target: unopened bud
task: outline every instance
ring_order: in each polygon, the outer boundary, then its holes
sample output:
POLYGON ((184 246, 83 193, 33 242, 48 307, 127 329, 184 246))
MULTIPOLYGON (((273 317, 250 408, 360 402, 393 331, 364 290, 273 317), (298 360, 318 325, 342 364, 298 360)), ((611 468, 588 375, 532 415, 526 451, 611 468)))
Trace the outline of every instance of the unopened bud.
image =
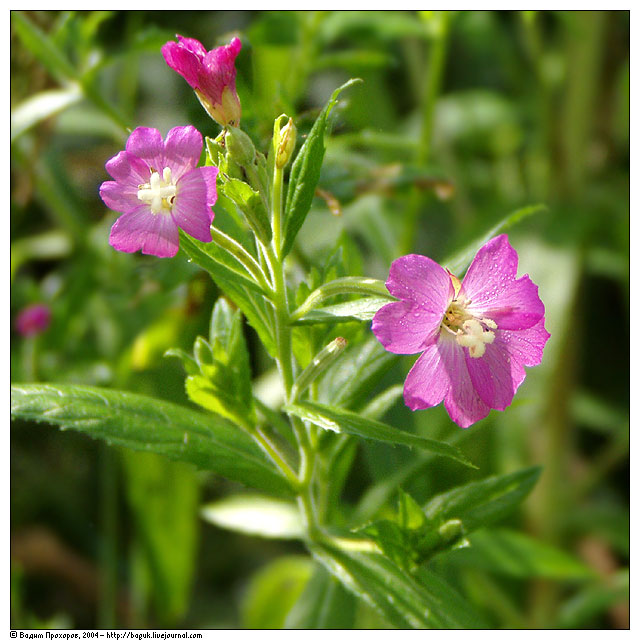
POLYGON ((296 398, 321 374, 329 367, 344 350, 347 345, 347 340, 342 337, 337 337, 319 352, 301 374, 294 385, 292 392, 293 397, 296 398))
POLYGON ((459 519, 450 519, 442 524, 438 529, 438 532, 443 542, 447 543, 455 540, 464 534, 464 527, 462 521, 459 519))
POLYGON ((295 147, 297 130, 292 118, 290 117, 287 124, 279 131, 279 138, 276 150, 275 164, 277 169, 283 169, 289 162, 293 154, 295 147))
POLYGON ((249 136, 240 129, 230 126, 225 136, 225 144, 228 155, 234 162, 243 167, 252 165, 256 154, 255 148, 249 136))

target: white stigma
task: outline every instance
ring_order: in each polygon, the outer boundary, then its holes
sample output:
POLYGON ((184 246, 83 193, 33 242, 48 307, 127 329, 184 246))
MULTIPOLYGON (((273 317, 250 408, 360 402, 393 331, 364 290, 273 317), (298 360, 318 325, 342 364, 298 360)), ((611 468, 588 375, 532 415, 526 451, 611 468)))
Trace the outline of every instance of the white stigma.
POLYGON ((137 197, 141 201, 150 204, 151 213, 156 214, 170 211, 173 207, 173 203, 176 193, 176 186, 172 181, 172 173, 170 167, 164 167, 161 177, 159 173, 155 171, 151 172, 149 183, 141 185, 139 184, 137 197))
POLYGON ((456 340, 461 346, 469 348, 469 355, 473 358, 479 358, 484 355, 486 348, 486 344, 494 343, 495 333, 489 329, 497 329, 496 323, 490 319, 483 319, 480 321, 474 318, 466 320, 456 334, 456 340), (482 324, 489 328, 486 331, 482 324))

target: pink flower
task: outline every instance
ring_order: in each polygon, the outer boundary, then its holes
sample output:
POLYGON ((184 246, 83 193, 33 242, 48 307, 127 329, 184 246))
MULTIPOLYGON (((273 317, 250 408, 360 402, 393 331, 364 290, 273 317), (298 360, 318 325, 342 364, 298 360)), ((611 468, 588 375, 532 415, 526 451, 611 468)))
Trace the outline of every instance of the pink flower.
POLYGON ((201 134, 192 126, 174 127, 169 131, 164 142, 158 129, 138 127, 131 134, 126 144, 126 150, 120 152, 106 163, 106 170, 116 180, 104 182, 100 189, 100 195, 107 207, 122 214, 112 227, 109 241, 112 247, 122 252, 134 252, 141 249, 142 253, 163 257, 173 257, 179 249, 179 226, 188 234, 204 242, 212 241, 210 228, 214 215, 211 208, 217 199, 216 184, 217 168, 211 166, 196 168, 201 156, 203 143, 201 134))
POLYGON ((404 387, 405 404, 413 410, 430 408, 443 401, 451 419, 464 428, 485 417, 491 409, 503 410, 510 404, 517 389, 525 378, 525 366, 539 365, 549 333, 544 328, 544 306, 538 295, 538 288, 526 275, 516 279, 518 256, 503 234, 486 243, 477 253, 462 282, 428 257, 417 255, 403 256, 392 263, 386 285, 389 292, 401 301, 387 304, 377 312, 371 328, 387 351, 402 354, 422 353, 407 376, 404 387))
POLYGON ((16 319, 15 326, 18 332, 25 337, 36 335, 46 330, 50 324, 51 316, 51 312, 48 306, 40 303, 36 303, 28 306, 21 310, 16 319))
POLYGON ((178 42, 171 41, 162 46, 162 53, 168 65, 183 77, 195 91, 202 105, 212 118, 222 126, 230 125, 239 126, 241 114, 241 106, 236 90, 235 81, 236 75, 235 60, 242 47, 241 41, 235 36, 228 45, 218 47, 208 52, 198 40, 177 35, 178 42))

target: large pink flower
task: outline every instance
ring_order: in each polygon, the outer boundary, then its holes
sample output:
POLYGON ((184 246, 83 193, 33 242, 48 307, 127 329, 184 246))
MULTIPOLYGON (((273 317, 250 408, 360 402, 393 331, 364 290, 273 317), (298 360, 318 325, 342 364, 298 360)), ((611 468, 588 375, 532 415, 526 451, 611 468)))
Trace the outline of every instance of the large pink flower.
POLYGON ((217 200, 216 181, 218 169, 210 166, 197 168, 203 145, 202 135, 192 126, 171 128, 164 141, 157 129, 139 127, 132 132, 126 144, 126 150, 120 152, 106 163, 106 170, 116 180, 104 182, 100 189, 100 195, 107 207, 123 214, 112 226, 109 243, 116 249, 125 252, 134 252, 141 249, 142 253, 163 257, 173 257, 179 249, 179 228, 202 242, 211 242, 211 224, 214 214, 211 208, 217 200))
POLYGON ((373 318, 372 330, 386 350, 401 354, 422 353, 407 376, 404 387, 405 404, 413 410, 430 408, 443 401, 451 419, 464 428, 485 417, 491 409, 503 410, 510 404, 517 389, 525 378, 525 367, 540 364, 544 346, 550 335, 544 328, 544 306, 538 295, 538 288, 526 275, 516 279, 518 257, 505 234, 488 241, 477 253, 462 282, 428 257, 417 255, 403 256, 392 263, 386 287, 399 300, 382 307, 373 318))
POLYGON ((229 125, 238 126, 241 115, 241 107, 235 84, 236 75, 235 60, 242 47, 241 41, 235 36, 228 45, 215 48, 208 52, 198 40, 177 35, 178 42, 171 41, 162 46, 162 53, 168 65, 183 77, 195 91, 198 98, 211 117, 223 126, 229 125))

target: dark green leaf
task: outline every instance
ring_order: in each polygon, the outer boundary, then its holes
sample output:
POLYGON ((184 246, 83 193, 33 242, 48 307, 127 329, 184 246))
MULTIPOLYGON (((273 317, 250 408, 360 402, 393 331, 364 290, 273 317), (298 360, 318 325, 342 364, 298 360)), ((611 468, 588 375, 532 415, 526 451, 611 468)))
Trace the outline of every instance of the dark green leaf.
POLYGON ((460 612, 455 605, 459 598, 453 604, 447 599, 454 590, 440 580, 435 585, 433 580, 423 580, 421 584, 383 555, 373 552, 351 549, 359 542, 346 540, 341 547, 325 544, 312 546, 311 551, 318 560, 351 591, 371 605, 387 620, 396 627, 421 629, 434 628, 461 628, 477 626, 477 620, 470 621, 466 611, 460 612))
POLYGON ((316 565, 316 568, 304 591, 287 616, 284 628, 289 629, 352 629, 355 621, 355 605, 356 601, 352 593, 344 588, 339 580, 335 578, 320 565, 316 565))
POLYGON ((336 407, 309 402, 299 402, 284 408, 288 413, 328 430, 389 443, 419 448, 430 452, 438 456, 450 458, 470 467, 475 467, 459 450, 452 446, 441 442, 424 438, 392 427, 386 424, 363 417, 356 413, 336 407))
POLYGON ((461 519, 467 533, 475 529, 492 523, 504 517, 526 497, 537 481, 541 471, 541 467, 532 467, 509 474, 490 477, 480 481, 470 483, 441 494, 430 500, 425 507, 425 513, 429 519, 444 521, 453 518, 461 519))
POLYGON ((337 102, 338 96, 343 90, 360 80, 352 79, 333 92, 328 102, 316 120, 304 144, 297 155, 291 169, 285 209, 284 236, 282 255, 286 256, 291 249, 296 236, 309 212, 318 182, 325 151, 324 138, 329 114, 337 102))
POLYGON ((181 230, 180 235, 180 247, 190 260, 197 264, 208 272, 216 283, 225 293, 242 311, 251 325, 255 329, 268 352, 273 356, 275 355, 275 344, 269 328, 268 309, 262 297, 260 289, 256 283, 236 270, 233 258, 213 243, 203 243, 186 235, 181 230))
POLYGON ((594 572, 580 561, 562 550, 524 534, 511 530, 490 528, 492 529, 475 531, 469 538, 470 546, 452 552, 449 557, 449 561, 469 567, 475 567, 520 578, 538 577, 559 580, 582 580, 595 577, 594 572))
POLYGON ((397 356, 386 351, 372 334, 368 339, 360 344, 348 347, 336 364, 329 369, 319 385, 320 399, 331 404, 354 408, 370 396, 372 390, 380 379, 391 367, 397 360, 397 356))
POLYGON ((185 613, 188 605, 195 565, 198 539, 198 508, 199 496, 197 472, 193 467, 168 460, 160 456, 140 452, 126 451, 123 457, 126 476, 126 491, 138 535, 137 539, 141 542, 153 587, 151 591, 157 616, 164 624, 175 625, 185 613))
POLYGON ((127 392, 76 385, 22 384, 12 386, 12 417, 30 420, 42 421, 77 430, 110 443, 138 450, 160 453, 173 459, 187 462, 259 489, 278 493, 289 492, 287 483, 248 435, 221 419, 155 398, 127 392))

